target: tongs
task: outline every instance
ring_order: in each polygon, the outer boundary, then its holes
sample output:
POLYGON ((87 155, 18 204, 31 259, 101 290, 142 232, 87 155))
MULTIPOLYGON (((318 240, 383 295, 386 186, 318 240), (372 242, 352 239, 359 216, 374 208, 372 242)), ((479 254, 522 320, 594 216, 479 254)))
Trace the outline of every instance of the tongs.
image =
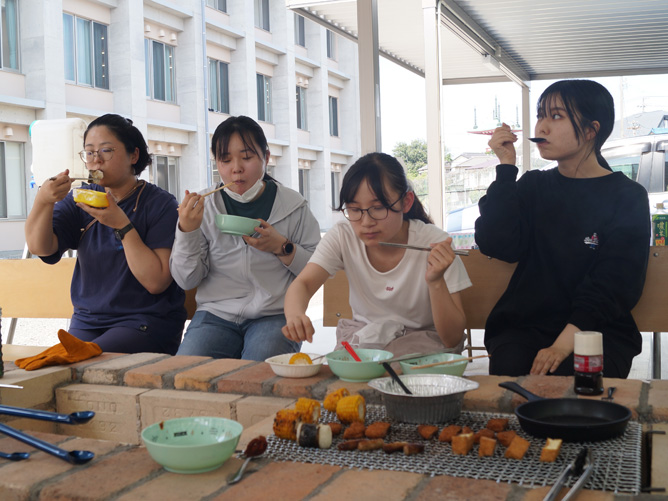
POLYGON ((557 497, 561 489, 570 477, 580 476, 563 498, 560 501, 567 501, 573 498, 582 487, 592 474, 594 467, 593 455, 589 448, 584 447, 573 461, 567 465, 558 478, 553 486, 545 497, 543 501, 554 501, 557 497))

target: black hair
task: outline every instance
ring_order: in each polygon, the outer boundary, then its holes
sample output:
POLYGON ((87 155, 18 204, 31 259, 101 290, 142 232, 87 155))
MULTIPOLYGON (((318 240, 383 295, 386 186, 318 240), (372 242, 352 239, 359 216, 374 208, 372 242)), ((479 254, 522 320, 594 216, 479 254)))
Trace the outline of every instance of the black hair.
MULTIPOLYGON (((245 116, 232 116, 219 124, 214 133, 212 138, 211 151, 214 159, 219 159, 225 157, 229 152, 228 148, 230 140, 233 134, 238 133, 243 143, 245 148, 251 151, 264 161, 267 152, 269 151, 267 139, 262 128, 256 121, 249 117, 245 116), (255 144, 259 147, 261 151, 257 151, 255 144)), ((276 182, 265 170, 263 180, 270 180, 276 182)))
POLYGON ((133 154, 137 148, 139 152, 138 160, 132 166, 135 175, 139 175, 146 167, 152 163, 151 157, 148 151, 148 147, 142 133, 133 124, 132 120, 128 119, 116 114, 106 114, 97 118, 90 123, 84 133, 83 139, 85 143, 88 132, 94 127, 103 126, 107 128, 125 147, 127 153, 133 154))
MULTIPOLYGON (((411 190, 404 168, 395 157, 384 153, 374 152, 361 157, 349 168, 344 177, 340 193, 340 202, 336 210, 342 211, 345 204, 352 202, 361 184, 366 181, 382 205, 395 212, 401 211, 389 206, 397 200, 389 201, 385 192, 385 183, 402 197, 411 190)), ((416 195, 413 204, 409 212, 403 214, 404 220, 417 219, 429 224, 433 222, 416 195)))
POLYGON ((552 84, 543 92, 538 101, 537 106, 538 118, 547 116, 549 110, 554 104, 555 97, 560 97, 563 103, 569 119, 573 126, 578 143, 583 139, 588 128, 592 128, 595 133, 593 147, 598 163, 607 170, 612 170, 601 154, 601 148, 612 132, 614 125, 614 101, 610 93, 602 84, 589 80, 562 80, 552 84), (591 126, 594 120, 599 123, 598 131, 591 126))

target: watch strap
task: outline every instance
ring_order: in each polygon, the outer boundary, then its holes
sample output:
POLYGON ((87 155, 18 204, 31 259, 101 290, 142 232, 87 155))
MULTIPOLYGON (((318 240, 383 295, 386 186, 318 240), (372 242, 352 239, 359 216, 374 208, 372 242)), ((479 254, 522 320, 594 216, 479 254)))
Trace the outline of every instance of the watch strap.
POLYGON ((114 231, 115 235, 118 240, 123 240, 125 235, 134 228, 133 224, 130 222, 129 224, 124 227, 120 229, 115 229, 114 231))

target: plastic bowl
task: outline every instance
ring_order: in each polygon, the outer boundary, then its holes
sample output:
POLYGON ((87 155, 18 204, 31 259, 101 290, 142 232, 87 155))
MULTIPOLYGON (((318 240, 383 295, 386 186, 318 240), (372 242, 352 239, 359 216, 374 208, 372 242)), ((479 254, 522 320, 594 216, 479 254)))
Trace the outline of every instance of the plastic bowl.
POLYGON ((83 203, 90 206, 99 208, 108 207, 109 203, 106 194, 106 192, 79 188, 75 188, 73 191, 73 200, 78 203, 83 203))
POLYGON ((241 424, 233 420, 217 417, 188 417, 162 421, 151 425, 143 430, 141 436, 146 447, 152 458, 170 472, 190 474, 210 471, 219 467, 231 457, 235 450, 243 429, 241 424))
MULTIPOLYGON (((264 361, 269 364, 276 375, 291 378, 304 378, 316 375, 320 370, 323 363, 323 359, 318 360, 311 364, 289 364, 289 360, 295 353, 290 353, 288 354, 283 354, 268 358, 264 361)), ((307 353, 313 359, 321 355, 307 353)))
POLYGON ((221 232, 234 235, 247 235, 249 236, 255 233, 255 227, 259 227, 261 223, 260 220, 226 214, 217 214, 215 218, 215 223, 217 227, 221 232))
POLYGON ((377 361, 387 360, 393 357, 393 353, 387 351, 376 349, 366 349, 356 348, 355 351, 362 361, 360 362, 353 360, 352 356, 345 350, 339 350, 329 353, 326 357, 329 366, 333 373, 338 376, 341 380, 351 382, 367 382, 375 378, 382 376, 385 372, 385 368, 377 361))
POLYGON ((429 355, 414 359, 399 361, 403 374, 446 374, 456 376, 462 376, 468 364, 466 360, 459 362, 422 369, 416 369, 415 367, 428 364, 467 358, 461 354, 444 353, 439 354, 429 355))

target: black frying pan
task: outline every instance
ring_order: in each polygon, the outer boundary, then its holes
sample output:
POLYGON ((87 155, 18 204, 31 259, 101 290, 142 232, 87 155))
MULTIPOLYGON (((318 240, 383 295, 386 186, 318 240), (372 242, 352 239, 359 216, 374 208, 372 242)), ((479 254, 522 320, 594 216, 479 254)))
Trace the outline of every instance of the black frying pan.
POLYGON ((570 398, 543 398, 532 393, 514 382, 503 382, 498 385, 521 395, 529 400, 516 408, 515 413, 523 430, 536 437, 551 438, 560 438, 565 441, 578 442, 605 440, 622 434, 632 413, 627 407, 615 403, 598 400, 570 398))

